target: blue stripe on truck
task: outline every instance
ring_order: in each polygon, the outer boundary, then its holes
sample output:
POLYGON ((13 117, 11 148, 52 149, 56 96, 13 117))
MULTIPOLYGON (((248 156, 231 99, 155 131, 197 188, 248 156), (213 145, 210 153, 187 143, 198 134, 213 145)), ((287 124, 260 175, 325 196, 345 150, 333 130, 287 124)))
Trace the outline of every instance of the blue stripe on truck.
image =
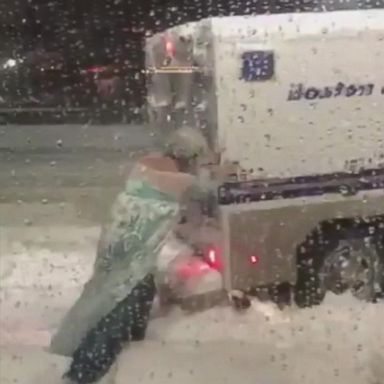
POLYGON ((226 182, 219 187, 218 194, 218 200, 220 205, 226 205, 267 200, 292 198, 314 196, 330 193, 339 193, 345 195, 351 195, 363 190, 384 189, 384 167, 377 169, 369 169, 354 173, 337 173, 296 177, 265 180, 241 181, 226 182))

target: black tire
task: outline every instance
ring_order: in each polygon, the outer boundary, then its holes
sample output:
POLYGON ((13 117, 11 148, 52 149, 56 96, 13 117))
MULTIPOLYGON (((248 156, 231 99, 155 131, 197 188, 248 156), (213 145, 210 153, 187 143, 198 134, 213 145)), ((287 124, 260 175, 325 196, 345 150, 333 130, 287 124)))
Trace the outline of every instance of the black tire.
MULTIPOLYGON (((363 261, 368 260, 366 267, 371 275, 380 273, 382 281, 378 283, 381 285, 381 293, 374 284, 372 280, 372 290, 366 299, 369 301, 375 301, 384 291, 384 246, 382 238, 361 238, 355 239, 351 237, 347 237, 344 239, 337 239, 321 244, 315 240, 307 248, 302 247, 298 250, 297 259, 298 274, 297 281, 294 291, 294 299, 296 304, 301 308, 314 306, 322 303, 326 294, 327 290, 322 277, 322 271, 324 266, 340 247, 344 247, 347 245, 355 252, 359 252, 364 256, 363 261), (380 261, 375 263, 374 260, 380 261)), ((343 284, 341 281, 334 285, 332 291, 337 294, 352 288, 343 284)), ((353 289, 358 289, 357 283, 353 289)), ((343 256, 344 258, 349 256, 343 256)))

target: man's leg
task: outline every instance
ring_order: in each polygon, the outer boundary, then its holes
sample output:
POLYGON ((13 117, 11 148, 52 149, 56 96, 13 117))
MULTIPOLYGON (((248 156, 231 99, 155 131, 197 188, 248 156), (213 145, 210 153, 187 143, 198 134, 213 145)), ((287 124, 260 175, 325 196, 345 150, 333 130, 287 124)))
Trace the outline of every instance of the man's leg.
POLYGON ((116 360, 124 345, 133 340, 137 341, 144 339, 148 323, 150 312, 156 291, 153 275, 148 275, 138 283, 129 295, 123 300, 88 333, 75 352, 73 356, 73 360, 69 370, 65 375, 72 383, 81 384, 85 384, 94 383, 101 379, 109 370, 116 360))
POLYGON ((131 305, 133 316, 131 323, 131 341, 142 341, 145 337, 151 310, 154 300, 156 292, 156 288, 154 279, 154 275, 147 275, 134 289, 130 298, 131 300, 131 305))

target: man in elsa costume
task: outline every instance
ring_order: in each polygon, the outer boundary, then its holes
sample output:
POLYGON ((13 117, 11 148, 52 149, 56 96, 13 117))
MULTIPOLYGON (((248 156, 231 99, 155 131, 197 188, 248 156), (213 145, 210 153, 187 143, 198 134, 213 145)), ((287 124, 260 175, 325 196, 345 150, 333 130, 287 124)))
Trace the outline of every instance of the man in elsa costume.
POLYGON ((103 230, 99 242, 93 275, 85 285, 81 296, 66 315, 58 331, 52 339, 50 348, 53 353, 72 357, 72 363, 64 377, 68 383, 81 384, 96 382, 104 376, 113 364, 123 347, 130 342, 144 339, 151 309, 156 293, 156 273, 157 259, 167 237, 180 221, 183 205, 189 200, 203 196, 203 189, 194 174, 197 168, 198 161, 208 153, 208 147, 204 137, 198 130, 186 127, 175 131, 171 136, 164 154, 145 156, 136 163, 131 172, 123 190, 118 196, 113 206, 110 220, 103 230))

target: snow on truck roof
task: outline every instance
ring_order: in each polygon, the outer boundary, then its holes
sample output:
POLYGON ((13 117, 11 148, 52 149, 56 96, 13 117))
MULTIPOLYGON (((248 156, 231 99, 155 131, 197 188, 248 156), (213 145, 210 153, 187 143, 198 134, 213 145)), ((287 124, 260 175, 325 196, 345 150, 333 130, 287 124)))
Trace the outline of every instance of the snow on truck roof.
POLYGON ((298 13, 271 15, 249 16, 234 16, 229 18, 212 18, 212 28, 214 32, 224 37, 228 37, 242 35, 248 36, 269 33, 273 34, 278 33, 293 37, 298 36, 323 34, 333 32, 349 31, 357 32, 367 30, 384 30, 384 10, 379 10, 365 11, 344 11, 321 13, 298 13))
POLYGON ((215 35, 222 37, 250 37, 282 34, 286 38, 292 38, 330 33, 355 34, 362 31, 371 30, 384 30, 384 10, 379 9, 377 10, 357 10, 339 11, 319 13, 292 13, 267 15, 214 17, 195 22, 188 23, 170 28, 168 31, 177 33, 182 31, 185 34, 191 34, 201 26, 209 26, 215 35))

